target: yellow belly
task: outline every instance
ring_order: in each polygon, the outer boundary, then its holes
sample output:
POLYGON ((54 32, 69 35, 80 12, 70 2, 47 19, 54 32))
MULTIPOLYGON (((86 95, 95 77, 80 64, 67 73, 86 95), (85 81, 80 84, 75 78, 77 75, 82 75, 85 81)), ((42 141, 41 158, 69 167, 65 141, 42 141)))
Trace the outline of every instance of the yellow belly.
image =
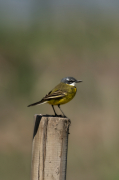
POLYGON ((69 88, 67 92, 65 97, 61 98, 52 99, 48 101, 49 104, 53 105, 57 105, 61 104, 59 105, 67 103, 74 98, 75 95, 77 90, 76 87, 72 87, 70 88, 69 88))

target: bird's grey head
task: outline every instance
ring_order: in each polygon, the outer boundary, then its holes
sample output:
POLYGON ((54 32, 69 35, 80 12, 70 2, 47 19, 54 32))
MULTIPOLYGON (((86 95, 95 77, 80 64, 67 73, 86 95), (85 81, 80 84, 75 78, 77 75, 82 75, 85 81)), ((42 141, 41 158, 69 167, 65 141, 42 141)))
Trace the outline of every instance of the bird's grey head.
POLYGON ((75 78, 71 77, 66 77, 62 79, 61 82, 74 86, 77 85, 75 84, 83 81, 81 80, 76 80, 75 78))

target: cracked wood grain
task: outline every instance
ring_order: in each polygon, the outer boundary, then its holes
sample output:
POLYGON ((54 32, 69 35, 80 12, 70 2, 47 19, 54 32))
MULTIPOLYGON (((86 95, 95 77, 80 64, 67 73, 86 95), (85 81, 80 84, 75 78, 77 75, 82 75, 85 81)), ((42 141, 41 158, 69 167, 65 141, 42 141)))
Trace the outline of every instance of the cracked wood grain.
POLYGON ((35 124, 33 136, 32 150, 31 179, 32 180, 66 180, 67 156, 68 144, 68 137, 69 131, 70 121, 68 118, 56 117, 45 115, 36 115, 35 120, 35 124))

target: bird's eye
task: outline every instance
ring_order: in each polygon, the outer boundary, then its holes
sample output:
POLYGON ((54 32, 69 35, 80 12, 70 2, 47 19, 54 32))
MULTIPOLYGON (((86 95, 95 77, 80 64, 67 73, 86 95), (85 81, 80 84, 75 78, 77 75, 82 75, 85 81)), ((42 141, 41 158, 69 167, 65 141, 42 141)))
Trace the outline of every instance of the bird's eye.
POLYGON ((72 80, 70 80, 69 83, 71 84, 75 81, 72 80))

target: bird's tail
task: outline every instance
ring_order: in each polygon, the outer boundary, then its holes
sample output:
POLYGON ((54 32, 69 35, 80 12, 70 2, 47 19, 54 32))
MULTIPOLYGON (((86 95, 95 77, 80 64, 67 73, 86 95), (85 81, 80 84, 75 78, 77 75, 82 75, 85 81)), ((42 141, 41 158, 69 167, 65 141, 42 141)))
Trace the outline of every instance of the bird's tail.
POLYGON ((48 102, 46 101, 43 100, 39 101, 35 103, 28 105, 27 107, 38 105, 40 105, 48 102))

